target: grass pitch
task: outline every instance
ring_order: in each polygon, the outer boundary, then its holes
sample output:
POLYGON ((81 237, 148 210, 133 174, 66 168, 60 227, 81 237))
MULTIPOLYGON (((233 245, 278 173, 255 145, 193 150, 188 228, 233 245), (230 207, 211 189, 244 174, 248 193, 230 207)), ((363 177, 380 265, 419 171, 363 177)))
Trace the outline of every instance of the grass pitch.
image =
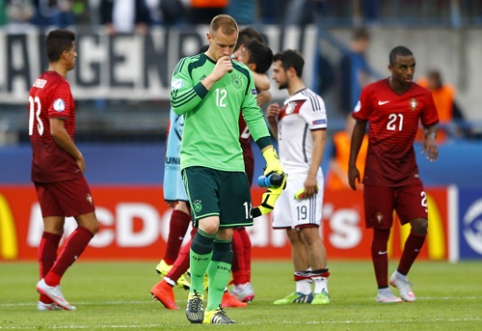
MULTIPOLYGON (((313 306, 306 304, 275 306, 272 302, 292 292, 295 287, 292 277, 291 262, 254 262, 252 283, 256 292, 255 300, 246 308, 236 309, 227 309, 228 316, 236 320, 238 324, 220 327, 243 330, 393 330, 482 330, 482 262, 465 262, 454 264, 443 262, 416 262, 408 278, 413 282, 417 299, 415 303, 381 304, 375 303, 376 287, 371 262, 331 261, 329 285, 332 303, 326 306, 313 306)), ((99 330, 187 330, 212 328, 217 326, 189 324, 184 315, 187 292, 181 289, 175 289, 177 302, 181 310, 173 311, 164 309, 161 304, 150 299, 149 290, 159 279, 154 270, 157 261, 145 262, 87 262, 79 261, 69 269, 62 283, 62 291, 71 304, 75 305, 78 310, 74 312, 60 311, 36 312, 37 294, 35 290, 37 279, 37 263, 0 263, 0 330, 40 330, 63 329, 99 330)), ((390 275, 397 265, 390 263, 390 275)))

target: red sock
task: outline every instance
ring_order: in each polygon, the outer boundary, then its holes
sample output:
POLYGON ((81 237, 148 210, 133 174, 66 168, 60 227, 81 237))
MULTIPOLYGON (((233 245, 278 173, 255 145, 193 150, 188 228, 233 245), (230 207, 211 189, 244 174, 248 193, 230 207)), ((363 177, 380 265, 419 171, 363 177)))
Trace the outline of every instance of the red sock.
POLYGON ((174 210, 172 214, 170 219, 169 232, 167 243, 166 251, 164 254, 163 260, 169 265, 172 265, 176 259, 179 253, 181 245, 191 220, 191 216, 179 210, 174 210))
MULTIPOLYGON (((38 253, 39 271, 40 279, 44 278, 50 270, 54 264, 57 258, 57 252, 61 236, 59 235, 47 232, 43 232, 42 238, 40 243, 38 247, 38 253)), ((53 301, 48 296, 41 294, 39 301, 46 303, 52 303, 53 301)))
POLYGON ((72 264, 83 252, 93 236, 91 232, 85 228, 79 226, 69 237, 66 242, 62 251, 55 263, 51 269, 44 278, 47 285, 52 286, 58 286, 62 277, 65 272, 72 264))
POLYGON ((244 256, 245 254, 243 240, 239 229, 235 229, 233 235, 233 243, 232 241, 233 249, 233 262, 231 266, 231 269, 233 273, 233 284, 235 285, 244 284, 248 282, 248 274, 246 268, 244 256))
POLYGON ((383 288, 388 287, 388 262, 387 247, 388 241, 390 234, 389 230, 374 229, 373 238, 371 249, 372 260, 373 262, 377 284, 379 288, 383 288))
POLYGON ((252 247, 250 238, 248 233, 244 227, 238 229, 240 235, 243 243, 244 249, 244 261, 246 272, 248 277, 247 282, 250 282, 251 274, 251 247, 252 247))
POLYGON ((168 271, 167 277, 176 282, 181 276, 181 275, 185 273, 189 267, 190 259, 190 250, 191 244, 193 239, 191 237, 191 239, 187 244, 182 247, 177 258, 174 263, 173 266, 169 272, 168 271))
POLYGON ((407 275, 409 271, 420 251, 424 243, 426 235, 424 234, 422 235, 411 232, 405 243, 404 249, 402 255, 397 271, 403 275, 407 275))

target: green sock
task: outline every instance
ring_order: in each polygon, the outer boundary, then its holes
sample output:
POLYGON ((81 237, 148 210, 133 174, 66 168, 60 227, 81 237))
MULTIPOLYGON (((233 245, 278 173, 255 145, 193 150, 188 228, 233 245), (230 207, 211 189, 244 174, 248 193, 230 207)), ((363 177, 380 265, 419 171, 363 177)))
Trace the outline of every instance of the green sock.
POLYGON ((233 252, 231 248, 231 240, 226 241, 215 239, 213 246, 213 254, 211 262, 207 268, 209 282, 208 299, 206 308, 206 312, 217 309, 221 303, 224 290, 227 285, 231 272, 231 265, 233 256, 233 252))
POLYGON ((194 294, 194 291, 198 292, 202 296, 204 292, 203 279, 213 254, 213 245, 214 235, 210 235, 198 229, 198 230, 192 241, 190 252, 191 285, 190 290, 190 294, 194 294))

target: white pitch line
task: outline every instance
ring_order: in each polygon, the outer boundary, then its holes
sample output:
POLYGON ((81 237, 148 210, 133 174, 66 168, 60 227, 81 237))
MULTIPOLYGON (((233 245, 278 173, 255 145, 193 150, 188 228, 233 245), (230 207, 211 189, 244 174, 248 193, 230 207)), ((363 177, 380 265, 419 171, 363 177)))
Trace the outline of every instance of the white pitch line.
MULTIPOLYGON (((283 321, 282 324, 291 325, 332 325, 365 324, 384 324, 391 323, 389 324, 404 323, 404 324, 411 323, 419 323, 421 320, 411 319, 405 319, 401 320, 355 320, 333 321, 306 321, 302 322, 294 321, 283 321)), ((159 328, 164 325, 158 324, 151 324, 137 325, 134 324, 130 325, 99 325, 94 329, 126 329, 149 328, 159 328)), ((426 322, 448 322, 452 323, 467 322, 478 322, 482 321, 482 318, 475 317, 471 318, 434 318, 423 321, 426 322)), ((92 326, 74 325, 56 325, 45 328, 54 330, 59 329, 92 329, 92 326)), ((0 330, 23 330, 38 329, 38 326, 8 326, 4 327, 0 326, 0 330)), ((251 322, 243 323, 241 321, 240 325, 258 325, 261 323, 253 323, 251 322)))
MULTIPOLYGON (((146 300, 126 301, 116 300, 114 301, 87 301, 75 302, 76 305, 100 305, 104 306, 113 305, 125 305, 146 304, 157 303, 153 300, 146 300)), ((421 302, 426 301, 434 301, 441 300, 439 301, 454 300, 482 300, 482 297, 477 296, 453 297, 454 296, 448 297, 417 297, 417 301, 421 302)), ((37 302, 24 302, 22 303, 0 303, 0 307, 11 307, 32 306, 36 306, 37 302)), ((343 299, 334 300, 339 302, 346 301, 369 301, 367 300, 374 301, 374 298, 358 299, 343 298, 343 299)), ((271 302, 271 299, 263 299, 257 301, 266 301, 271 302)), ((186 300, 179 300, 180 303, 186 302, 186 300)))

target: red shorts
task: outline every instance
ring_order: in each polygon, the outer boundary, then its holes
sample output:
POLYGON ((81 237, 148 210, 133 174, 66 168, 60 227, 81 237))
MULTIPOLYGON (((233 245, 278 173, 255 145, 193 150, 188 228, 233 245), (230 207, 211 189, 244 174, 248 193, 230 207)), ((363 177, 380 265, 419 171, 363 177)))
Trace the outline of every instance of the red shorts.
POLYGON ((50 183, 44 183, 34 182, 43 218, 51 216, 58 216, 67 217, 83 215, 92 212, 94 212, 95 208, 89 187, 84 177, 80 177, 80 178, 73 180, 50 183))
POLYGON ((402 225, 407 223, 414 219, 419 218, 428 219, 427 199, 422 182, 419 180, 412 184, 397 188, 380 186, 364 185, 364 200, 366 228, 390 229, 393 221, 393 211, 396 211, 402 225))

